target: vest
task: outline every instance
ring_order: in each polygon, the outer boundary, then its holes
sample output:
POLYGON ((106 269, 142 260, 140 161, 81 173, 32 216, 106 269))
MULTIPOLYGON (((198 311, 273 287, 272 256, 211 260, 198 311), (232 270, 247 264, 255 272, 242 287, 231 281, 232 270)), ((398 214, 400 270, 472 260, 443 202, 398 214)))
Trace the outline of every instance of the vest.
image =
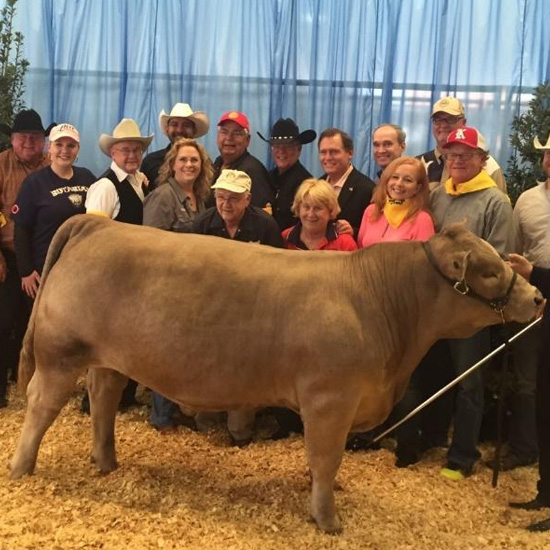
MULTIPOLYGON (((120 182, 112 169, 109 169, 101 176, 110 180, 114 185, 119 198, 120 208, 118 215, 114 219, 117 221, 138 225, 142 225, 143 221, 143 204, 140 198, 136 193, 129 181, 126 179, 120 182)), ((147 193, 147 188, 142 186, 145 195, 147 193)))

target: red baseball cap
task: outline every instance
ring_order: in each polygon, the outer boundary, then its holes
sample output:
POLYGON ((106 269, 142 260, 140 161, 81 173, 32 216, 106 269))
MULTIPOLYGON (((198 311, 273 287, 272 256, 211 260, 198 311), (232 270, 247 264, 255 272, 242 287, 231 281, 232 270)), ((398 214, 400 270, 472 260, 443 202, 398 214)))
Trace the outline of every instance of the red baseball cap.
POLYGON ((240 112, 234 111, 229 111, 222 115, 222 116, 218 122, 218 126, 227 121, 231 121, 236 123, 248 132, 250 132, 250 126, 249 121, 246 115, 240 112))
POLYGON ((455 143, 461 144, 474 149, 480 149, 487 152, 488 148, 484 137, 478 130, 472 127, 463 127, 455 130, 448 135, 446 143, 443 147, 444 149, 455 143))

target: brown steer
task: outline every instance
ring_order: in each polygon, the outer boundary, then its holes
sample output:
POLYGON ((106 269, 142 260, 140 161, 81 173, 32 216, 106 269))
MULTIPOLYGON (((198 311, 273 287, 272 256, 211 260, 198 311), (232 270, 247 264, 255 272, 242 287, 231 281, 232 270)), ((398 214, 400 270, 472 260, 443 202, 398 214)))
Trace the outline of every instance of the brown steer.
POLYGON ((383 422, 404 391, 411 373, 432 344, 440 338, 469 336, 485 326, 501 322, 501 316, 482 299, 509 296, 504 318, 525 323, 541 311, 542 296, 519 276, 513 285, 512 271, 490 246, 461 227, 454 227, 428 241, 434 267, 420 242, 382 244, 353 253, 310 252, 306 254, 197 235, 182 235, 86 215, 71 218, 60 228, 51 245, 21 357, 20 384, 27 388, 28 408, 19 444, 10 465, 13 479, 33 472, 41 439, 72 393, 77 379, 87 368, 94 438, 92 458, 102 473, 115 470, 114 424, 117 405, 128 376, 183 405, 199 410, 234 410, 284 405, 300 412, 305 428, 305 442, 312 478, 311 512, 320 529, 329 533, 341 530, 334 503, 333 486, 349 431, 369 429, 383 422), (467 283, 479 296, 465 296, 453 289, 452 281, 467 283))

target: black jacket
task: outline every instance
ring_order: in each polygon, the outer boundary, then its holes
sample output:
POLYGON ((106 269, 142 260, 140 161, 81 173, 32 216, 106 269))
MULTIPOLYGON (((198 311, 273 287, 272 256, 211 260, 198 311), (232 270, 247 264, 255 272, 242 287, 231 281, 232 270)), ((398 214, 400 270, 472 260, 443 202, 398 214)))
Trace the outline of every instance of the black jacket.
POLYGON ((304 180, 313 177, 308 171, 299 161, 281 175, 276 168, 269 172, 271 185, 275 192, 275 198, 273 206, 273 216, 279 225, 281 231, 296 224, 297 219, 290 210, 293 203, 295 194, 298 188, 304 180))
MULTIPOLYGON (((338 219, 343 219, 348 221, 354 229, 354 238, 357 239, 358 234, 363 215, 365 210, 372 200, 372 194, 375 188, 375 183, 366 175, 353 168, 346 181, 339 195, 338 200, 341 210, 338 219)), ((324 174, 321 179, 326 179, 328 175, 324 174)))

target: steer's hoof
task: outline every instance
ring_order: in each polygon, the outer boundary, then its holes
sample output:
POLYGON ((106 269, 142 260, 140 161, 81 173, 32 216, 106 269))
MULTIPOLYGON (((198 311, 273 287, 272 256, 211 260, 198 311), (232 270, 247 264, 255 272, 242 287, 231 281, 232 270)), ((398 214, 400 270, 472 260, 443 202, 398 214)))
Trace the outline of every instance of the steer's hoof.
POLYGON ((92 454, 90 458, 92 464, 95 464, 100 474, 104 474, 105 475, 110 473, 118 468, 118 464, 116 458, 106 459, 98 459, 92 454))
POLYGON ((239 448, 243 448, 249 445, 252 441, 252 437, 247 438, 243 439, 236 439, 232 436, 230 436, 231 444, 231 445, 239 448))
POLYGON ((313 518, 318 528, 323 532, 332 535, 337 535, 343 533, 343 528, 340 521, 337 517, 331 519, 327 519, 313 518))
POLYGON ((32 475, 34 471, 34 464, 29 466, 25 466, 17 465, 12 461, 8 463, 8 469, 10 470, 9 477, 11 479, 19 479, 26 475, 32 475))

